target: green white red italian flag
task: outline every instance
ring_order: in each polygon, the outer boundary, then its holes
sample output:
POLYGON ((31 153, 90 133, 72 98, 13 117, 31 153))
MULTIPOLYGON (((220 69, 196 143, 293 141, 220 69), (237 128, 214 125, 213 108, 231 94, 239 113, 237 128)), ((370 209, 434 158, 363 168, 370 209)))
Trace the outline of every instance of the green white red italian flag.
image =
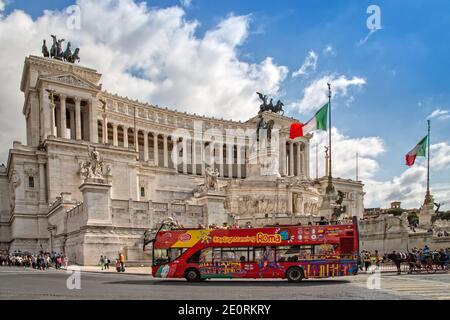
POLYGON ((428 141, 428 135, 427 135, 408 153, 407 153, 405 157, 407 166, 412 166, 415 162, 417 156, 421 156, 424 157, 426 156, 426 152, 428 141))
POLYGON ((290 139, 294 139, 297 137, 301 137, 313 131, 318 130, 327 130, 328 104, 327 102, 320 110, 316 112, 315 116, 305 124, 299 123, 292 123, 290 130, 290 139))

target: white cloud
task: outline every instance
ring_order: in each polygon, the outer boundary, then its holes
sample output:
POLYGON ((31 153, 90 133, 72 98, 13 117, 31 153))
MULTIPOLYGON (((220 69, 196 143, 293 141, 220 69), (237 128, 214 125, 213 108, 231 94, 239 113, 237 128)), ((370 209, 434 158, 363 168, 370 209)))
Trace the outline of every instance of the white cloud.
POLYGON ((354 76, 353 78, 349 79, 344 75, 337 76, 335 75, 328 75, 313 81, 304 89, 303 98, 294 104, 299 113, 306 113, 317 110, 320 107, 327 101, 328 91, 327 83, 331 83, 331 86, 334 98, 341 97, 339 96, 346 97, 350 87, 360 87, 366 84, 366 79, 354 76))
POLYGON ((431 119, 435 118, 439 120, 445 120, 450 119, 450 111, 448 110, 436 109, 426 118, 431 119))
MULTIPOLYGON (((333 127, 332 132, 332 148, 333 177, 350 178, 355 179, 356 171, 356 152, 359 156, 359 164, 360 168, 359 175, 359 179, 365 179, 372 178, 379 168, 379 163, 374 159, 385 151, 383 140, 378 137, 368 137, 352 138, 344 135, 337 129, 333 127)), ((319 176, 325 175, 325 151, 324 147, 328 145, 328 133, 324 131, 316 131, 311 141, 311 148, 310 152, 311 162, 311 168, 310 172, 315 174, 316 166, 315 146, 318 145, 319 161, 319 176)))
POLYGON ((3 12, 4 10, 6 5, 4 0, 0 0, 0 12, 3 12))
POLYGON ((431 155, 430 162, 430 168, 433 170, 442 170, 448 168, 450 168, 450 146, 448 143, 443 142, 439 143, 430 145, 430 151, 431 155))
MULTIPOLYGON (((391 201, 402 201, 402 207, 409 208, 419 208, 423 202, 426 189, 426 162, 418 160, 413 167, 407 168, 400 174, 389 180, 381 181, 374 177, 382 168, 377 158, 385 152, 384 142, 378 137, 369 137, 355 138, 344 135, 334 127, 332 133, 333 150, 332 148, 333 176, 348 179, 355 179, 356 171, 356 152, 359 156, 359 178, 364 183, 365 203, 365 207, 387 207, 391 201)), ((310 158, 311 176, 315 178, 316 166, 316 144, 318 145, 319 161, 319 178, 325 174, 325 155, 324 146, 328 146, 328 133, 323 131, 316 131, 311 141, 310 158)), ((432 173, 437 174, 448 173, 450 169, 450 144, 446 142, 441 142, 430 146, 432 156, 430 166, 432 173)), ((431 183, 431 189, 436 201, 443 204, 442 209, 450 208, 450 183, 431 183)))
POLYGON ((303 65, 296 71, 292 74, 292 77, 303 76, 301 75, 306 75, 311 71, 315 71, 317 66, 318 56, 314 51, 310 51, 304 61, 303 65))
POLYGON ((29 54, 40 55, 42 39, 50 39, 50 34, 57 33, 58 37, 70 40, 73 47, 81 48, 81 65, 94 68, 103 74, 102 81, 104 89, 125 96, 183 111, 238 120, 245 120, 257 113, 259 104, 256 90, 275 96, 288 72, 286 67, 277 65, 270 56, 257 63, 248 63, 240 60, 238 51, 249 35, 249 16, 228 16, 199 38, 195 32, 200 22, 186 19, 184 9, 179 6, 164 8, 148 8, 144 2, 138 3, 131 0, 120 0, 99 1, 77 0, 82 16, 81 30, 69 30, 66 26, 67 15, 64 11, 45 11, 43 15, 35 20, 22 11, 15 11, 8 15, 0 18, 0 43, 6 44, 0 52, 0 83, 1 108, 0 129, 0 159, 6 160, 7 150, 12 144, 12 140, 25 141, 25 120, 21 113, 23 98, 19 88, 24 59, 29 54))
POLYGON ((326 55, 336 56, 336 52, 334 48, 332 47, 334 46, 328 45, 323 49, 323 54, 326 55))

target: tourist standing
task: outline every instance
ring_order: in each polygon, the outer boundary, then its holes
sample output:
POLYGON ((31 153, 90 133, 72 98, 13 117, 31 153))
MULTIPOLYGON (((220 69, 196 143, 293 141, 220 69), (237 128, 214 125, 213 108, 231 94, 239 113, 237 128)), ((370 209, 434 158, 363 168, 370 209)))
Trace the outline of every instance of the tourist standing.
POLYGON ((69 260, 67 256, 64 256, 64 260, 65 268, 66 270, 68 268, 68 264, 69 260))
POLYGON ((109 258, 106 256, 104 256, 104 262, 105 270, 109 270, 109 266, 110 262, 109 258))
POLYGON ((104 268, 104 258, 102 254, 99 261, 100 267, 101 265, 101 270, 105 269, 104 268))

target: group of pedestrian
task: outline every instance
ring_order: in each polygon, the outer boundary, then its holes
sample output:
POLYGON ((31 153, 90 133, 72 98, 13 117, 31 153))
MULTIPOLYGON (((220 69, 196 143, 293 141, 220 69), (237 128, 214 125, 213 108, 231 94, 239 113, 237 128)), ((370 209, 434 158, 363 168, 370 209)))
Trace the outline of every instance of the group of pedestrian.
MULTIPOLYGON (((124 255, 120 252, 119 252, 118 256, 115 260, 115 267, 117 272, 125 272, 125 259, 124 255)), ((101 266, 101 270, 109 270, 109 266, 111 262, 111 261, 106 255, 102 255, 100 256, 99 265, 101 266)))
POLYGON ((372 253, 368 250, 362 250, 361 253, 359 260, 359 267, 362 272, 363 269, 367 272, 369 268, 373 265, 377 268, 379 268, 383 259, 382 258, 379 254, 378 250, 374 250, 374 253, 372 253))
POLYGON ((6 266, 13 267, 11 266, 30 268, 40 270, 46 270, 50 268, 60 269, 64 266, 66 270, 69 262, 67 255, 65 257, 62 253, 50 252, 52 253, 42 251, 36 254, 17 252, 6 254, 0 255, 0 266, 6 266))
POLYGON ((109 258, 105 255, 106 256, 101 255, 100 258, 99 263, 101 267, 101 270, 109 270, 109 266, 111 262, 109 258))

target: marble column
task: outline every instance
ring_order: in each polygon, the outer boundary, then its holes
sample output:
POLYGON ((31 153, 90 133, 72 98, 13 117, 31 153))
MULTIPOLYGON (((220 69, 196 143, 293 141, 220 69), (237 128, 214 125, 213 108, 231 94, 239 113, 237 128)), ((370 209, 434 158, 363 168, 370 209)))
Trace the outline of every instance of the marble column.
POLYGON ((194 140, 191 140, 191 144, 192 156, 191 155, 192 163, 192 173, 193 175, 197 175, 197 142, 194 138, 194 140))
POLYGON ((166 167, 170 166, 168 164, 168 137, 165 133, 163 136, 163 151, 164 167, 168 168, 166 167))
POLYGON ((113 128, 113 144, 114 146, 118 146, 118 125, 116 124, 112 124, 113 128))
POLYGON ((302 176, 303 172, 302 168, 301 153, 301 142, 297 142, 296 144, 297 148, 297 162, 296 160, 297 166, 297 176, 302 176))
POLYGON ((149 160, 149 156, 148 141, 148 132, 144 131, 143 130, 144 138, 144 158, 143 160, 147 162, 149 160))
POLYGON ((76 140, 80 140, 82 139, 81 128, 81 100, 79 97, 75 97, 75 118, 76 132, 75 136, 76 140))
POLYGON ((176 138, 172 137, 173 148, 172 151, 173 161, 174 167, 178 173, 178 161, 179 157, 178 146, 178 138, 176 138))
POLYGON ((233 177, 233 172, 234 154, 234 143, 229 143, 231 144, 227 144, 226 149, 227 147, 227 155, 228 173, 228 177, 231 178, 233 177))
POLYGON ((134 142, 135 148, 135 152, 139 152, 139 143, 138 139, 139 135, 138 134, 139 130, 136 128, 133 129, 134 137, 134 142))
POLYGON ((107 116, 105 112, 102 116, 103 117, 102 130, 102 142, 103 144, 107 144, 108 142, 108 125, 107 116))
POLYGON ((182 155, 182 159, 183 163, 182 166, 183 174, 187 174, 188 155, 188 146, 187 148, 188 142, 186 137, 183 137, 182 142, 182 149, 183 147, 182 155))
POLYGON ((59 95, 60 101, 60 137, 62 138, 66 138, 67 125, 66 120, 66 96, 62 94, 59 95))
POLYGON ((127 148, 128 148, 128 128, 127 126, 123 126, 124 138, 124 147, 127 148))
MULTIPOLYGON (((155 166, 159 166, 159 158, 158 141, 158 133, 154 132, 153 133, 153 141, 154 159, 154 164, 155 166)), ((164 147, 165 150, 167 147, 167 138, 165 138, 164 147)))
POLYGON ((55 112, 55 108, 56 108, 55 104, 50 102, 49 104, 51 116, 50 117, 51 121, 50 126, 50 134, 51 136, 55 136, 57 135, 56 130, 55 112))
POLYGON ((75 139, 75 131, 76 133, 75 126, 75 112, 72 108, 69 112, 70 116, 70 139, 75 139))
POLYGON ((294 144, 291 140, 289 143, 289 176, 293 176, 294 174, 294 144))
POLYGON ((201 174, 204 175, 205 173, 205 148, 204 143, 201 139, 200 144, 200 152, 201 160, 200 158, 201 164, 201 174))
POLYGON ((237 178, 242 178, 242 146, 240 142, 238 140, 237 147, 237 156, 236 160, 237 174, 237 178))
POLYGON ((280 151, 280 173, 282 176, 286 176, 287 174, 287 162, 286 141, 285 137, 280 137, 281 142, 280 151))
POLYGON ((97 107, 97 100, 95 99, 89 99, 89 132, 90 138, 89 140, 93 143, 98 143, 98 128, 97 107))
POLYGON ((224 177, 224 161, 223 144, 221 143, 219 143, 219 167, 220 177, 224 177))

